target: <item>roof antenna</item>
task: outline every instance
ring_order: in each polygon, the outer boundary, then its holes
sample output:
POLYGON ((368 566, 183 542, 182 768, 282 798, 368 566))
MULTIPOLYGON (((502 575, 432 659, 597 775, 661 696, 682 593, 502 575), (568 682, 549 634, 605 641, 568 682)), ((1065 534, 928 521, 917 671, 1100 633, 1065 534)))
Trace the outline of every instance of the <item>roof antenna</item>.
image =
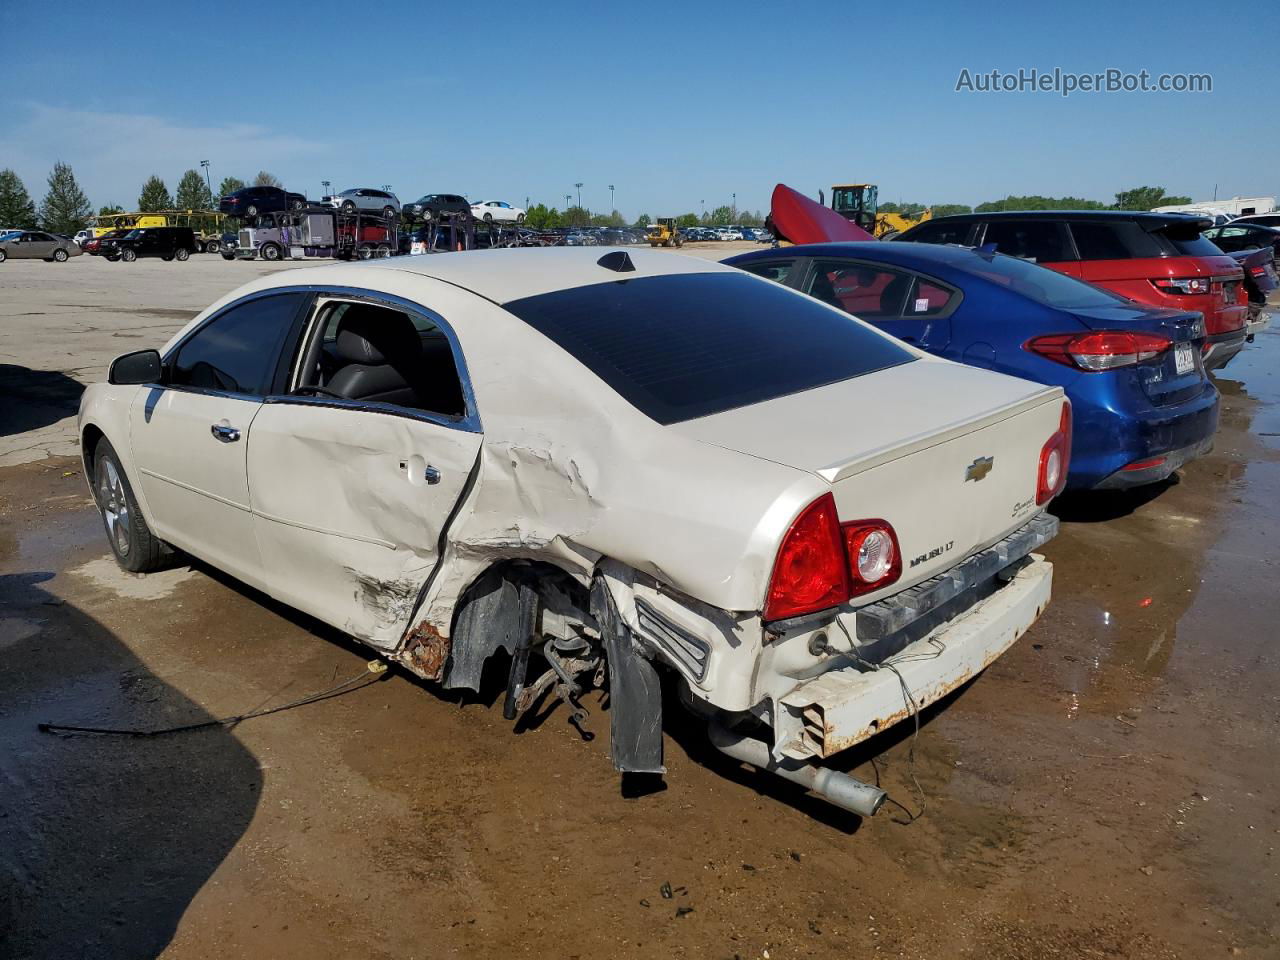
POLYGON ((603 268, 617 272, 634 272, 636 269, 627 251, 619 250, 604 254, 596 263, 603 268))

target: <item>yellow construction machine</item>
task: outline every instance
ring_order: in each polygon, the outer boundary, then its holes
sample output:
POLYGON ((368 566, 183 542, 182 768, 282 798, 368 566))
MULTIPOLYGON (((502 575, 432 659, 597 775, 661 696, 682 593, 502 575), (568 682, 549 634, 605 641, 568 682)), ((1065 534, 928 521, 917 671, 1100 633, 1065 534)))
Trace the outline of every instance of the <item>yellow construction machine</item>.
POLYGON ((855 184, 835 185, 831 187, 831 209, 880 239, 889 239, 917 224, 932 218, 932 211, 927 209, 918 215, 910 216, 894 212, 878 213, 878 188, 875 184, 855 184))
POLYGON ((670 246, 681 247, 684 241, 683 235, 676 229, 674 217, 663 217, 658 219, 647 228, 647 239, 650 247, 672 247, 670 246))

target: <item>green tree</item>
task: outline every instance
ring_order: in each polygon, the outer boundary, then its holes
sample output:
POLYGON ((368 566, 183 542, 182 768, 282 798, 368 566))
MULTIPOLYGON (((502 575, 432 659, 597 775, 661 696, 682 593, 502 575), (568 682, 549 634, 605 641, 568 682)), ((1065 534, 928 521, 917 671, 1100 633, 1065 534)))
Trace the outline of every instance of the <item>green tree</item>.
POLYGON ((597 214, 591 216, 590 223, 595 226, 619 228, 626 226, 626 222, 622 215, 616 209, 609 214, 597 214))
POLYGON ((757 227, 763 226, 764 220, 763 215, 758 211, 753 212, 741 209, 738 213, 738 224, 742 226, 757 227))
POLYGON ((151 175, 145 183, 139 197, 137 209, 141 212, 151 212, 174 208, 174 202, 163 180, 158 175, 151 175))
POLYGON ((79 186, 69 165, 59 161, 54 166, 48 178, 48 190, 40 206, 39 217, 42 228, 53 233, 73 234, 84 227, 92 212, 92 208, 87 197, 79 186))
POLYGON ((714 209, 710 215, 709 223, 712 225, 721 226, 733 223, 734 210, 729 206, 725 204, 714 209))
POLYGON ((574 205, 567 208, 563 215, 564 225, 571 226, 581 226, 588 225, 591 221, 591 216, 588 210, 580 206, 574 205))
POLYGON ((561 215, 556 208, 548 208, 545 204, 538 203, 527 209, 525 224, 534 229, 542 230, 555 228, 562 225, 561 215))
POLYGON ((176 191, 175 200, 177 209, 186 210, 200 210, 209 209, 213 204, 205 178, 196 169, 189 169, 182 175, 176 191))
POLYGON ((642 229, 647 228, 652 222, 651 217, 647 214, 641 214, 636 221, 635 226, 642 229))
POLYGON ((246 186, 245 182, 235 177, 225 177, 221 182, 219 188, 219 197, 228 195, 242 189, 246 186))
POLYGON ((1121 210, 1148 211, 1158 206, 1187 204, 1192 202, 1189 197, 1176 197, 1166 196, 1163 187, 1157 186, 1142 186, 1119 192, 1115 196, 1115 207, 1121 210))
POLYGON ((100 207, 98 213, 99 216, 103 216, 117 214, 125 212, 123 208, 114 204, 107 204, 100 207))
POLYGON ((283 183, 276 177, 267 171, 263 170, 256 175, 253 186, 267 186, 283 188, 283 183))
POLYGON ((937 204, 932 207, 933 216, 938 217, 948 216, 971 213, 973 208, 971 206, 963 204, 937 204))
POLYGON ((1103 202, 1071 197, 1056 198, 1037 195, 1028 196, 1009 196, 1001 200, 985 202, 976 206, 974 212, 1018 211, 1035 210, 1100 210, 1110 208, 1103 202))
POLYGON ((698 226, 699 222, 697 214, 691 212, 681 215, 676 218, 676 227, 683 228, 698 226))
POLYGON ((16 173, 10 169, 0 170, 0 228, 35 229, 37 225, 36 211, 35 206, 23 183, 16 173))

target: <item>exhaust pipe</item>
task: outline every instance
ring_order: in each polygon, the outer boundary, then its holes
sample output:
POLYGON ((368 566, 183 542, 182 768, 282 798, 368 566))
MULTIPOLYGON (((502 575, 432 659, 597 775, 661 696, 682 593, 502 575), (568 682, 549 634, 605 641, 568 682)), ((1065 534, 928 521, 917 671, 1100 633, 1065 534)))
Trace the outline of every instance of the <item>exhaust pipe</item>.
POLYGON ((802 761, 775 761, 766 742, 730 731, 717 721, 712 721, 707 729, 713 746, 729 757, 775 774, 808 789, 834 805, 863 817, 872 817, 888 797, 885 791, 840 772, 802 761))

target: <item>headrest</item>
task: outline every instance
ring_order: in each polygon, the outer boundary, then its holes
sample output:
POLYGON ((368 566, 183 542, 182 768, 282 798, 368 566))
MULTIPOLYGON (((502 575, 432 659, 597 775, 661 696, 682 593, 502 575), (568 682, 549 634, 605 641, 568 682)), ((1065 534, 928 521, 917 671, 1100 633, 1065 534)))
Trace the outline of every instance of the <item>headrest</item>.
POLYGON ((350 304, 339 321, 335 347, 340 358, 346 362, 367 365, 395 365, 415 359, 421 355, 421 339, 411 320, 404 313, 363 304, 350 304))

